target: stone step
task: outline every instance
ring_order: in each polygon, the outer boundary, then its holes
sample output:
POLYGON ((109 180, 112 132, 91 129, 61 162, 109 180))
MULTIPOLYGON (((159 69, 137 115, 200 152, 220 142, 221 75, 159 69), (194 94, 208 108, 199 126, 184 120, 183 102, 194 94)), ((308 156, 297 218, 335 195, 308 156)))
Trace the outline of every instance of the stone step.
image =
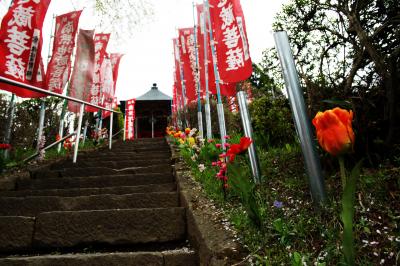
POLYGON ((75 254, 53 255, 34 256, 24 257, 9 257, 0 259, 0 265, 5 266, 143 266, 147 265, 156 266, 193 266, 198 265, 197 260, 196 252, 186 249, 180 249, 176 250, 157 252, 125 252, 103 253, 95 253, 91 254, 79 253, 75 254))
POLYGON ((41 213, 35 219, 30 217, 17 217, 13 216, 5 217, 0 217, 0 253, 17 253, 26 251, 64 249, 91 246, 124 246, 141 244, 177 242, 185 239, 186 222, 185 221, 185 209, 180 207, 175 208, 133 209, 54 212, 41 213))
POLYGON ((4 191, 0 191, 0 196, 7 197, 15 197, 38 196, 50 196, 71 197, 84 196, 106 194, 121 195, 125 194, 140 193, 163 192, 171 192, 176 191, 176 183, 167 183, 165 184, 146 185, 130 186, 109 187, 97 188, 84 188, 62 189, 55 189, 33 190, 22 190, 4 191))
POLYGON ((71 211, 94 210, 124 209, 145 208, 158 208, 179 207, 179 197, 177 192, 154 192, 152 193, 140 193, 120 195, 107 195, 109 194, 88 196, 72 197, 44 196, 16 197, 0 197, 0 216, 36 216, 41 213, 45 212, 60 211, 71 211))
MULTIPOLYGON (((141 167, 130 167, 119 169, 114 169, 103 167, 78 167, 56 170, 39 170, 31 172, 31 177, 35 179, 47 178, 70 177, 98 176, 107 175, 125 175, 129 174, 136 175, 134 174, 157 173, 163 173, 168 174, 172 172, 172 168, 171 164, 160 164, 162 165, 157 165, 141 167)), ((102 165, 100 161, 97 165, 102 165)))
POLYGON ((100 176, 80 177, 58 178, 36 179, 22 180, 18 180, 16 186, 17 190, 50 189, 60 189, 83 188, 98 188, 122 186, 132 186, 156 184, 162 184, 175 182, 172 173, 166 174, 153 173, 151 174, 123 175, 106 175, 100 176))
MULTIPOLYGON (((114 161, 108 160, 101 161, 101 166, 116 169, 131 167, 140 166, 146 166, 158 164, 171 164, 171 159, 167 158, 159 158, 161 159, 137 160, 124 160, 126 159, 114 161)), ((54 164, 50 166, 50 169, 55 170, 64 168, 89 167, 94 167, 99 166, 100 162, 91 160, 81 160, 74 164, 72 161, 65 161, 54 164)))
POLYGON ((80 156, 78 156, 79 160, 93 159, 93 158, 97 160, 100 159, 109 161, 110 160, 138 160, 157 159, 162 158, 160 159, 170 158, 172 153, 168 152, 148 153, 142 152, 144 153, 130 152, 110 152, 108 153, 90 153, 80 156))

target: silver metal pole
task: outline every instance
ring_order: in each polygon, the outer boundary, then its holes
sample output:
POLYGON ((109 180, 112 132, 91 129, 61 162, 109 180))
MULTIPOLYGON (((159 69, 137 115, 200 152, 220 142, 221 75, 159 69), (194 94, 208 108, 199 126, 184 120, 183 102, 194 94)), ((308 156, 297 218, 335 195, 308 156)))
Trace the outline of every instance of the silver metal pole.
POLYGON ((75 163, 77 162, 77 158, 79 146, 80 135, 81 133, 82 122, 83 118, 85 104, 81 104, 80 109, 80 113, 78 122, 78 126, 76 132, 76 137, 74 151, 73 159, 73 163, 75 163))
POLYGON ((137 117, 134 119, 135 125, 136 128, 135 129, 134 135, 135 133, 135 139, 139 138, 138 137, 138 131, 139 117, 137 117))
POLYGON ((288 36, 286 32, 283 31, 274 33, 274 37, 276 46, 283 71, 283 75, 285 82, 296 127, 298 133, 308 175, 311 189, 311 194, 315 203, 322 203, 326 198, 323 175, 321 169, 320 161, 316 151, 315 144, 310 124, 310 120, 307 114, 302 91, 300 85, 292 53, 289 42, 288 36))
MULTIPOLYGON (((83 142, 82 142, 84 146, 86 140, 87 130, 89 123, 87 119, 85 122, 85 124, 83 134, 83 142)), ((111 114, 113 114, 112 112, 111 114)))
POLYGON ((198 52, 197 41, 197 27, 195 21, 195 17, 194 12, 195 6, 193 1, 193 12, 194 30, 194 34, 193 32, 194 38, 194 42, 196 61, 196 76, 195 76, 197 88, 198 104, 198 125, 199 135, 202 139, 203 137, 203 121, 202 116, 201 97, 201 91, 200 80, 198 52))
POLYGON ((123 137, 123 141, 126 141, 126 125, 127 117, 125 113, 124 120, 124 128, 123 137))
POLYGON ((253 141, 248 150, 249 157, 251 165, 251 168, 255 184, 259 184, 261 181, 261 174, 259 161, 255 145, 253 136, 253 132, 249 110, 248 111, 247 98, 246 94, 244 91, 240 91, 237 93, 237 97, 239 105, 241 118, 245 136, 251 138, 253 141))
POLYGON ((110 130, 109 135, 109 148, 110 150, 112 149, 112 145, 113 129, 113 113, 111 113, 110 116, 110 128, 109 132, 110 130))
POLYGON ((41 102, 40 114, 39 121, 39 125, 37 139, 37 143, 36 150, 39 151, 40 147, 40 143, 42 138, 44 125, 45 113, 45 101, 43 98, 41 102))
MULTIPOLYGON (((175 51, 176 51, 175 53, 179 63, 179 67, 181 82, 182 97, 183 103, 183 111, 185 125, 183 126, 187 128, 188 124, 186 112, 186 90, 184 78, 183 69, 182 64, 180 60, 180 53, 178 43, 176 43, 175 51)), ((179 43, 179 40, 178 41, 179 43)))
MULTIPOLYGON (((226 134, 226 125, 225 121, 224 110, 221 97, 220 88, 220 78, 217 66, 216 59, 216 51, 214 44, 213 33, 212 29, 209 30, 210 44, 212 54, 212 58, 215 76, 215 81, 216 85, 218 102, 217 107, 218 116, 219 120, 219 125, 222 145, 225 149, 226 138, 225 140, 226 134)), ((208 23, 211 27, 211 22, 209 10, 209 4, 208 0, 204 0, 203 6, 206 11, 206 15, 208 23)))
MULTIPOLYGON (((5 135, 4 141, 6 144, 10 144, 11 140, 11 135, 14 117, 15 109, 15 94, 13 93, 11 97, 8 115, 7 125, 5 135)), ((9 155, 9 150, 7 149, 5 150, 4 151, 4 158, 7 159, 8 159, 9 155)))
MULTIPOLYGON (((60 117, 59 131, 58 135, 59 133, 60 138, 63 138, 64 124, 64 118, 62 117, 60 117)), ((58 145, 57 149, 58 153, 60 153, 62 145, 61 141, 58 145)))
POLYGON ((206 119, 207 137, 208 139, 212 139, 212 127, 211 116, 210 101, 209 90, 209 86, 208 59, 208 51, 207 32, 208 32, 206 20, 206 15, 205 6, 203 3, 203 28, 204 32, 203 36, 204 36, 203 40, 204 50, 204 64, 205 72, 204 70, 205 76, 205 89, 206 93, 205 104, 205 115, 206 119))

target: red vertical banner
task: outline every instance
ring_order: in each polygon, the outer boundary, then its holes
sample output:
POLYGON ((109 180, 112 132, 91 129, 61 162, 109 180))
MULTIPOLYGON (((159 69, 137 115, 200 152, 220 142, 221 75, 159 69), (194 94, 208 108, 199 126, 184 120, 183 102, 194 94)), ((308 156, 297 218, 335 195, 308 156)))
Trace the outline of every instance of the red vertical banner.
MULTIPOLYGON (((204 13, 203 5, 197 5, 197 13, 199 29, 197 34, 198 38, 199 57, 199 61, 200 79, 202 86, 205 90, 205 70, 207 66, 208 72, 208 83, 209 93, 215 95, 217 94, 216 88, 214 68, 212 59, 212 55, 209 36, 209 32, 210 26, 208 23, 204 13), (204 34, 206 34, 207 41, 206 48, 204 45, 204 34), (207 62, 205 62, 205 51, 207 51, 207 62)), ((221 95, 230 96, 234 96, 236 93, 236 83, 227 83, 220 79, 220 89, 221 95)))
MULTIPOLYGON (((74 64, 74 68, 71 79, 70 90, 70 96, 76 98, 86 101, 88 101, 88 99, 93 82, 94 64, 94 45, 93 38, 94 30, 84 30, 80 29, 77 42, 77 51, 75 60, 74 64)), ((79 111, 80 104, 69 101, 68 104, 68 110, 77 114, 79 111)))
MULTIPOLYGON (((95 34, 94 40, 95 50, 95 58, 94 71, 93 82, 92 86, 90 90, 90 95, 87 102, 97 105, 102 105, 101 99, 102 95, 101 73, 100 72, 103 61, 106 55, 106 51, 109 39, 110 39, 110 34, 98 33, 100 34, 95 34)), ((95 112, 98 110, 93 107, 87 106, 86 109, 87 112, 95 112)))
POLYGON ((120 62, 122 58, 123 54, 117 53, 112 53, 111 52, 110 57, 112 68, 112 72, 114 83, 114 90, 116 90, 116 85, 118 77, 119 72, 119 68, 120 62))
POLYGON ((183 108, 183 101, 187 99, 183 99, 182 94, 182 82, 180 73, 181 69, 180 55, 179 48, 179 43, 177 38, 175 38, 174 40, 173 38, 174 52, 174 63, 175 67, 174 72, 174 82, 176 89, 178 103, 182 104, 177 106, 179 109, 183 108))
POLYGON ((52 57, 49 63, 47 70, 46 82, 48 90, 54 92, 62 94, 64 88, 68 80, 71 73, 71 57, 75 44, 75 38, 79 22, 79 19, 82 11, 76 11, 65 14, 56 17, 56 25, 55 29, 53 50, 52 57))
POLYGON ((135 99, 131 99, 131 100, 126 101, 125 114, 125 135, 127 140, 134 140, 134 132, 135 112, 135 104, 136 100, 135 99))
POLYGON ((194 30, 193 28, 184 28, 179 30, 179 40, 178 38, 181 65, 183 70, 183 76, 185 88, 185 95, 187 99, 189 104, 192 102, 196 102, 197 100, 196 81, 196 77, 192 62, 194 57, 195 61, 194 38, 193 34, 194 30))
MULTIPOLYGON (((7 13, 2 20, 0 34, 0 75, 16 81, 39 87, 43 87, 44 73, 40 66, 41 60, 42 38, 42 30, 43 22, 51 0, 33 1, 24 1, 20 0, 13 2, 7 13)), ((44 95, 14 86, 5 84, 2 84, 1 89, 12 92, 21 97, 42 97, 44 95)))
POLYGON ((243 11, 239 0, 210 0, 210 6, 215 7, 210 9, 210 15, 213 28, 215 32, 215 42, 217 53, 218 68, 221 80, 227 83, 231 83, 241 81, 247 79, 252 74, 252 64, 250 56, 248 41, 246 34, 246 30, 243 11))
MULTIPOLYGON (((102 96, 102 100, 103 106, 109 109, 112 109, 113 107, 114 98, 115 90, 113 76, 113 71, 111 61, 109 58, 105 58, 103 61, 101 69, 102 96)), ((110 113, 111 112, 107 111, 103 111, 103 118, 109 117, 110 113)))

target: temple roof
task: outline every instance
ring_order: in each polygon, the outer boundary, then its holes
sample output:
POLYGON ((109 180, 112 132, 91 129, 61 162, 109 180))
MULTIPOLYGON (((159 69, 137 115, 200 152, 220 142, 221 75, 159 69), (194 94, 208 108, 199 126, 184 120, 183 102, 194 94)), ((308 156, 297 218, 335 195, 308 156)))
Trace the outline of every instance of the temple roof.
POLYGON ((172 99, 171 97, 159 91, 156 83, 154 83, 152 87, 149 91, 137 98, 136 97, 136 101, 147 101, 162 100, 166 100, 171 101, 172 99))

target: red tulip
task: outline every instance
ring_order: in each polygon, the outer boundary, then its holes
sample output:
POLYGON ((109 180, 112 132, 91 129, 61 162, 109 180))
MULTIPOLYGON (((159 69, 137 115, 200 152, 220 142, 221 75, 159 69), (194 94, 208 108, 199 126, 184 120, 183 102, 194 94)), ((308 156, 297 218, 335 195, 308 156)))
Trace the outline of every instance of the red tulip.
POLYGON ((328 110, 324 112, 318 112, 312 122, 316 129, 317 137, 319 143, 323 149, 334 156, 342 154, 347 152, 352 151, 355 139, 354 133, 352 127, 353 112, 342 109, 337 107, 331 110, 328 110))
POLYGON ((230 156, 229 157, 230 162, 234 161, 236 155, 244 153, 248 148, 251 145, 252 141, 250 138, 246 137, 242 137, 239 144, 232 144, 226 154, 226 156, 230 156))
POLYGON ((0 149, 5 149, 3 150, 10 149, 12 148, 10 144, 0 144, 0 149))

